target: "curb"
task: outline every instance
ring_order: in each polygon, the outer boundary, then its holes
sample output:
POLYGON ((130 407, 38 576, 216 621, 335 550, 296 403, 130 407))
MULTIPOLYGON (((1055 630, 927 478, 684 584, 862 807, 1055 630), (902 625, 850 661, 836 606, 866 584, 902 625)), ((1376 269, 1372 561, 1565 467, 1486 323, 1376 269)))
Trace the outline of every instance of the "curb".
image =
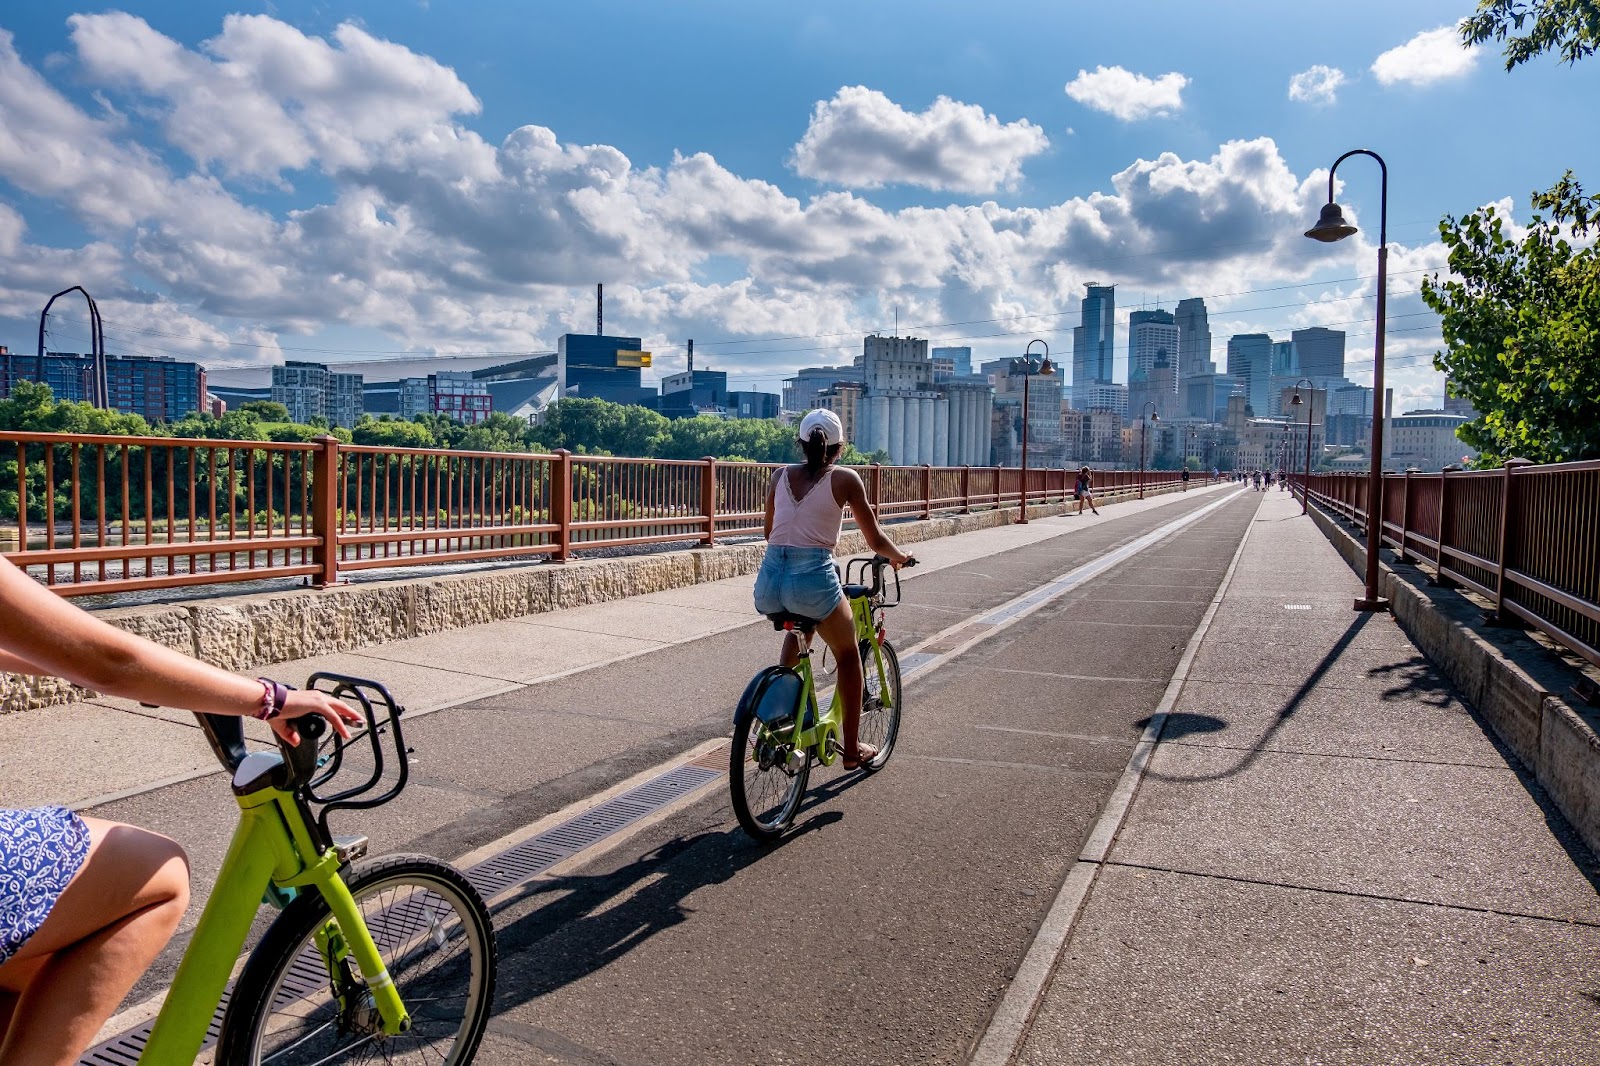
MULTIPOLYGON (((1570 692, 1582 673, 1517 629, 1487 626, 1483 609, 1457 591, 1433 585, 1419 567, 1380 561, 1379 593, 1390 600, 1391 610, 1403 631, 1441 671, 1547 793, 1590 849, 1600 855, 1600 711, 1569 703, 1564 694, 1570 692)), ((1366 546, 1337 519, 1320 508, 1309 512, 1317 526, 1357 575, 1365 574, 1366 546)))

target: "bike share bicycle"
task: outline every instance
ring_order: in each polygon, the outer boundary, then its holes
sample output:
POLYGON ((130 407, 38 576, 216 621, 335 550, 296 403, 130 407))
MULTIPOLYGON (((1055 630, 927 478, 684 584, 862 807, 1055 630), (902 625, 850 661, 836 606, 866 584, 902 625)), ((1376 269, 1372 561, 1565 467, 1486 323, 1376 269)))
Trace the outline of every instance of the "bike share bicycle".
MULTIPOLYGON (((793 823, 806 789, 813 760, 829 766, 842 754, 843 697, 836 688, 826 714, 820 712, 810 658, 812 637, 819 620, 787 613, 767 615, 776 630, 798 633, 800 659, 795 667, 773 666, 763 669, 750 682, 736 707, 730 767, 730 786, 733 808, 744 831, 761 842, 776 839, 793 823)), ((861 764, 863 771, 875 771, 887 763, 899 733, 902 687, 898 655, 885 635, 884 610, 900 604, 900 578, 887 557, 876 555, 851 559, 846 565, 844 591, 854 619, 864 678, 859 738, 877 748, 874 758, 861 764), (883 569, 894 572, 894 599, 888 601, 883 569), (857 581, 871 573, 870 585, 857 581)), ((914 566, 917 560, 909 558, 903 565, 914 566)))
POLYGON ((220 762, 230 771, 241 818, 220 872, 139 1062, 145 1066, 190 1065, 201 1049, 218 1002, 228 1001, 218 1040, 217 1063, 284 1066, 363 1061, 465 1064, 472 1061, 488 1021, 496 977, 497 949, 487 906, 463 874, 448 864, 425 855, 391 855, 365 861, 367 838, 331 834, 328 817, 336 811, 372 809, 397 797, 407 784, 408 763, 399 707, 383 685, 320 672, 307 683, 361 708, 367 727, 344 742, 314 715, 296 720, 301 743, 247 754, 239 717, 196 715, 220 762), (280 909, 227 994, 227 980, 263 901, 280 909), (366 782, 326 794, 321 792, 345 765, 371 760, 366 782), (394 781, 382 795, 368 796, 388 776, 394 781), (319 752, 319 740, 329 737, 332 748, 319 752), (366 749, 350 747, 365 737, 366 749))

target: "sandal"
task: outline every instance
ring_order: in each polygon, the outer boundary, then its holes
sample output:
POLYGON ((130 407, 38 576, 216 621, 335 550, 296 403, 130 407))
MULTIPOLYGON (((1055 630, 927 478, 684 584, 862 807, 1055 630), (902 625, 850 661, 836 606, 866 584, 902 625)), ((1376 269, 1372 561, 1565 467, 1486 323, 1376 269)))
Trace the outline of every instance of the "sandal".
POLYGON ((847 758, 842 764, 845 771, 855 771, 865 768, 871 768, 867 765, 880 754, 876 748, 858 743, 857 748, 857 759, 853 762, 847 758), (867 753, 863 758, 863 752, 867 753))

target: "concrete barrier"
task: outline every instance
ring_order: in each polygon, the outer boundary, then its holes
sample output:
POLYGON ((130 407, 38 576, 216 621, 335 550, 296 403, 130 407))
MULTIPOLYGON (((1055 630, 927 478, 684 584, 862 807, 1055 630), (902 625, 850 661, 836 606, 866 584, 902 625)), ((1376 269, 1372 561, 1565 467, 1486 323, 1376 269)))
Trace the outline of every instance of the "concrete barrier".
MULTIPOLYGON (((1387 551, 1380 567, 1379 593, 1389 599, 1396 621, 1532 775, 1593 851, 1600 852, 1600 713, 1567 699, 1581 675, 1581 669, 1519 629, 1487 625, 1484 608, 1459 592, 1431 584, 1420 567, 1395 562, 1387 551)), ((1319 508, 1311 512, 1317 525, 1356 574, 1365 575, 1365 540, 1334 515, 1319 508)))
MULTIPOLYGON (((178 604, 97 611, 97 617, 218 666, 237 671, 495 621, 509 619, 754 573, 762 558, 764 545, 744 543, 633 556, 575 561, 566 565, 514 564, 494 570, 215 598, 178 604)), ((92 697, 96 694, 59 679, 0 673, 0 715, 92 697)), ((890 532, 903 545, 1010 524, 1017 512, 1013 507, 894 523, 890 532)), ((862 534, 851 531, 842 535, 837 553, 850 556, 868 551, 862 534)), ((1073 504, 1030 505, 1030 518, 1062 514, 1073 504)), ((1100 501, 1102 506, 1136 496, 1130 492, 1100 501)))

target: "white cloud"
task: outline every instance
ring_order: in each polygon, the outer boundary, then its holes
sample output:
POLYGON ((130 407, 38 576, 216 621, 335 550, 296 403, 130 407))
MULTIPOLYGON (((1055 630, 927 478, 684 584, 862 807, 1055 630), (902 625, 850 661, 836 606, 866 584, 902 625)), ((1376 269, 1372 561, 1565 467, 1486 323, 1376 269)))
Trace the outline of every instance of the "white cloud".
POLYGON ((1170 72, 1154 79, 1116 67, 1099 66, 1092 74, 1081 69, 1076 78, 1065 86, 1066 93, 1080 103, 1125 121, 1168 116, 1182 108, 1182 91, 1191 81, 1182 73, 1170 72))
POLYGON ((862 86, 842 87, 831 100, 817 102, 806 132, 791 154, 791 164, 800 175, 859 189, 897 183, 912 184, 931 189, 980 194, 1013 187, 1020 178, 1022 161, 1045 150, 1049 142, 1042 129, 1024 119, 1004 124, 977 105, 961 103, 941 96, 923 113, 908 112, 880 92, 862 86))
POLYGON ((1292 76, 1287 94, 1290 100, 1322 105, 1331 104, 1336 101, 1337 91, 1347 79, 1341 69, 1319 64, 1292 76))
POLYGON ((1445 26, 1418 34, 1404 44, 1382 53, 1372 64, 1371 70, 1381 84, 1387 86, 1403 83, 1424 85, 1464 75, 1474 67, 1480 49, 1463 47, 1456 26, 1445 26))
MULTIPOLYGON (((705 152, 685 152, 658 166, 641 165, 613 145, 574 143, 533 122, 488 140, 459 121, 477 102, 452 70, 347 26, 324 42, 271 19, 231 19, 199 49, 171 42, 137 20, 98 15, 74 22, 81 61, 51 74, 105 93, 92 117, 19 59, 8 37, 0 37, 0 181, 31 196, 0 211, 0 316, 23 325, 63 276, 85 283, 111 324, 178 335, 122 334, 146 346, 220 362, 278 358, 293 349, 295 333, 360 330, 418 350, 540 351, 569 329, 591 329, 593 282, 605 280, 612 316, 645 337, 817 337, 773 354, 747 342, 705 346, 707 357, 748 378, 849 356, 861 329, 887 325, 898 306, 904 323, 999 322, 931 330, 934 339, 1035 328, 1071 323, 1073 309, 1086 280, 1119 284, 1125 293, 1220 294, 1310 277, 1327 260, 1299 235, 1325 198, 1326 174, 1294 175, 1271 138, 1231 141, 1198 160, 1167 153, 1121 166, 1098 191, 1032 207, 938 202, 887 209, 850 190, 801 199, 772 182, 742 177, 705 152), (27 232, 33 197, 90 223, 94 239, 48 248, 27 232), (337 116, 322 85, 351 87, 356 102, 337 116), (149 69, 133 69, 117 40, 136 40, 149 69), (270 200, 255 199, 264 178, 281 186, 270 200)), ((1046 140, 1030 122, 1002 123, 973 106, 944 100, 917 115, 865 90, 844 90, 828 103, 832 124, 814 121, 808 167, 839 165, 849 148, 878 181, 915 171, 930 185, 966 191, 1005 185, 1046 140)))
POLYGON ((429 137, 455 114, 478 112, 479 104, 452 70, 398 45, 377 39, 350 22, 336 27, 331 44, 266 16, 230 15, 224 19, 222 33, 202 45, 205 55, 190 51, 131 14, 73 15, 67 22, 87 74, 105 84, 132 88, 162 102, 167 139, 202 165, 216 163, 231 175, 271 175, 320 161, 325 169, 363 165, 400 142, 429 137))

